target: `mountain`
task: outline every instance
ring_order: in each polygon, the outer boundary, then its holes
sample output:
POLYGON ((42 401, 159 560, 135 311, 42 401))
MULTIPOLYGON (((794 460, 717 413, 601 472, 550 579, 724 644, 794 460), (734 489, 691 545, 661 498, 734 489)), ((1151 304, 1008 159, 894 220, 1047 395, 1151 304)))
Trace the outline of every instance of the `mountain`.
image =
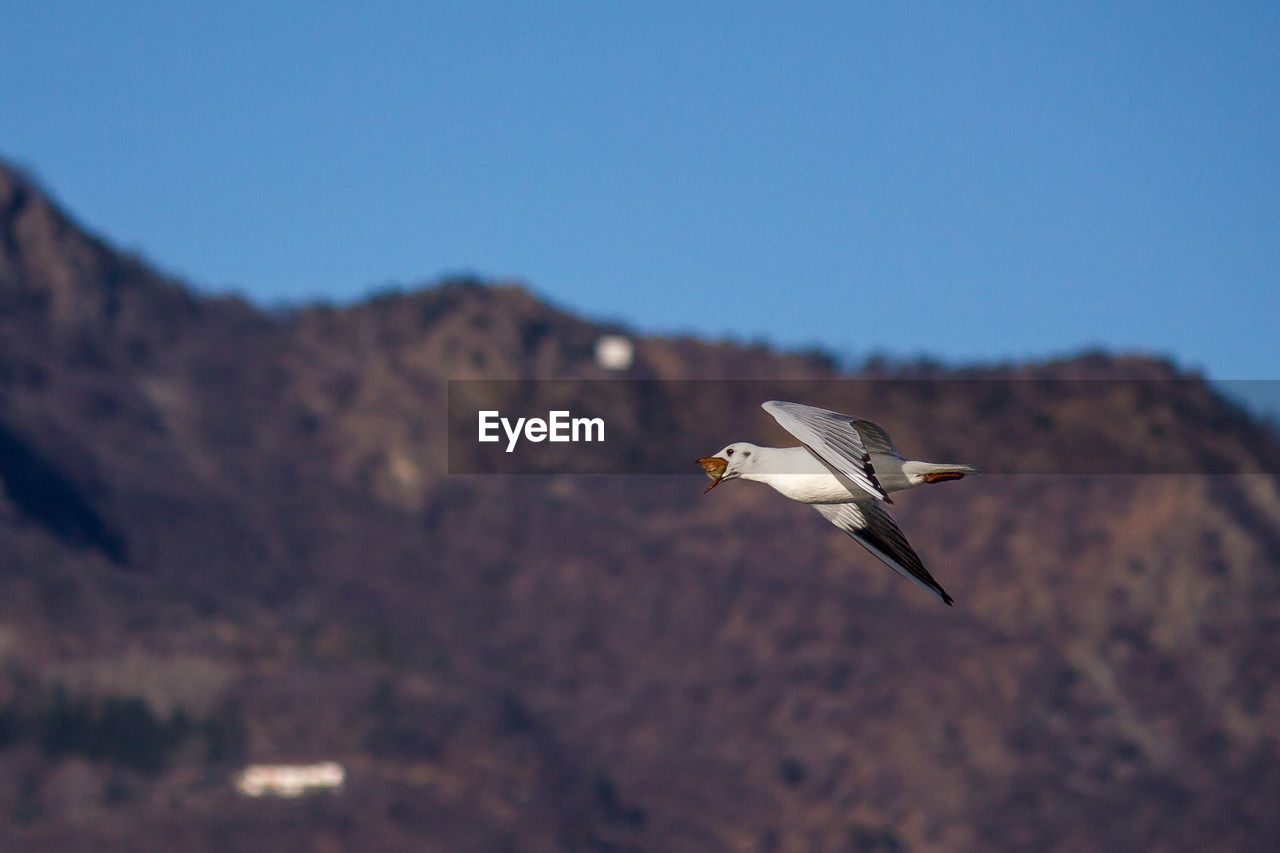
POLYGON ((849 375, 823 356, 688 338, 635 337, 635 363, 619 375, 594 363, 595 341, 626 328, 575 317, 515 286, 460 282, 378 295, 348 307, 313 305, 271 314, 235 298, 204 297, 85 232, 20 172, 0 166, 0 829, 14 849, 512 851, 1267 849, 1280 839, 1280 441, 1201 380, 1161 361, 1094 354, 1052 363, 952 370, 928 365, 873 365, 849 375), (957 604, 950 609, 902 581, 813 513, 753 484, 726 484, 707 496, 693 460, 733 440, 781 441, 756 392, 786 386, 837 389, 913 456, 977 463, 987 474, 894 497, 893 514, 957 604), (608 380, 591 387, 644 389, 643 406, 620 409, 608 428, 646 439, 637 474, 510 476, 450 473, 448 380, 608 380), (294 801, 244 799, 229 778, 247 762, 340 760, 349 773, 343 791, 294 801))

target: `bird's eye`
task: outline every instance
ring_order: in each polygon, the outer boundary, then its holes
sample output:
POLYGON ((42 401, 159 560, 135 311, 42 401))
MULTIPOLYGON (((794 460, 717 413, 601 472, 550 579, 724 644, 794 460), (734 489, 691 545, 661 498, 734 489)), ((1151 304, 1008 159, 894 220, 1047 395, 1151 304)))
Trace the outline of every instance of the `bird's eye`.
POLYGON ((750 455, 750 451, 744 451, 744 457, 748 456, 750 455))
POLYGON ((731 458, 734 454, 734 449, 730 448, 726 450, 726 456, 731 458))

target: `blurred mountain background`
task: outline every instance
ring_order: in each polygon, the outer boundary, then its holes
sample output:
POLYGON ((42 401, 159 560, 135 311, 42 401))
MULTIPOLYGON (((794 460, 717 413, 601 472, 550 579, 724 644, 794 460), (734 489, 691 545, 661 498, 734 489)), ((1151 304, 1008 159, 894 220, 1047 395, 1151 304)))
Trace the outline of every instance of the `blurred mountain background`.
MULTIPOLYGON (((20 172, 0 166, 0 831, 11 849, 509 851, 1267 849, 1280 842, 1280 444, 1274 432, 1194 375, 1178 385, 1180 400, 1120 402, 1104 423, 1110 441, 1137 451, 1172 422, 1196 424, 1191 463, 1225 446, 1249 476, 984 476, 898 498, 894 514, 958 605, 947 609, 888 571, 810 511, 761 488, 726 486, 704 500, 696 468, 686 477, 497 477, 448 475, 443 451, 447 378, 607 378, 591 354, 601 334, 626 330, 559 311, 517 286, 460 281, 372 297, 343 308, 315 304, 271 313, 234 298, 204 297, 84 231, 20 172), (349 773, 343 792, 290 801, 243 799, 228 780, 246 762, 339 760, 349 773)), ((1028 382, 1018 400, 989 401, 984 411, 940 409, 902 394, 871 413, 911 456, 978 462, 1054 447, 1089 454, 1089 437, 1061 427, 1090 417, 1048 383, 1028 382)), ((828 357, 702 339, 638 336, 631 378, 831 379, 849 375, 953 375, 941 365, 872 365, 848 375, 828 357)), ((1056 362, 963 371, 965 378, 1182 377, 1171 363, 1096 353, 1056 362)), ((752 439, 731 412, 707 412, 710 433, 752 439)))

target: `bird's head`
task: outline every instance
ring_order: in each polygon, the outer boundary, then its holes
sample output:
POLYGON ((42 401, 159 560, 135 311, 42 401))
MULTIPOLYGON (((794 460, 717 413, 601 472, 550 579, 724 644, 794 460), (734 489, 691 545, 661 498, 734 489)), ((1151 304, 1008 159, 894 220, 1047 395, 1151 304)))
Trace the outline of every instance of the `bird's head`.
POLYGON ((758 446, 749 443, 739 442, 729 445, 714 455, 695 460, 704 470, 712 482, 704 491, 704 495, 723 481, 741 477, 743 473, 751 470, 758 455, 758 446))

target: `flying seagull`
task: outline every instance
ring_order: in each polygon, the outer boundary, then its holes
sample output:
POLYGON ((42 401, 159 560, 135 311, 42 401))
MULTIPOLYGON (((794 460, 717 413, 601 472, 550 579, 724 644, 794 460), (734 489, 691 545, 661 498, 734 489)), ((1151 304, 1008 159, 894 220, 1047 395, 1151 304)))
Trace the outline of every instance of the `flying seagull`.
POLYGON ((938 596, 948 606, 954 602, 925 567, 882 504, 892 502, 888 493, 978 473, 977 469, 966 465, 929 463, 905 459, 882 428, 873 423, 835 412, 793 402, 767 401, 761 406, 785 429, 803 443, 801 447, 776 448, 735 441, 712 456, 695 460, 712 480, 704 494, 726 479, 745 479, 765 483, 788 498, 812 505, 820 514, 901 575, 938 596))

